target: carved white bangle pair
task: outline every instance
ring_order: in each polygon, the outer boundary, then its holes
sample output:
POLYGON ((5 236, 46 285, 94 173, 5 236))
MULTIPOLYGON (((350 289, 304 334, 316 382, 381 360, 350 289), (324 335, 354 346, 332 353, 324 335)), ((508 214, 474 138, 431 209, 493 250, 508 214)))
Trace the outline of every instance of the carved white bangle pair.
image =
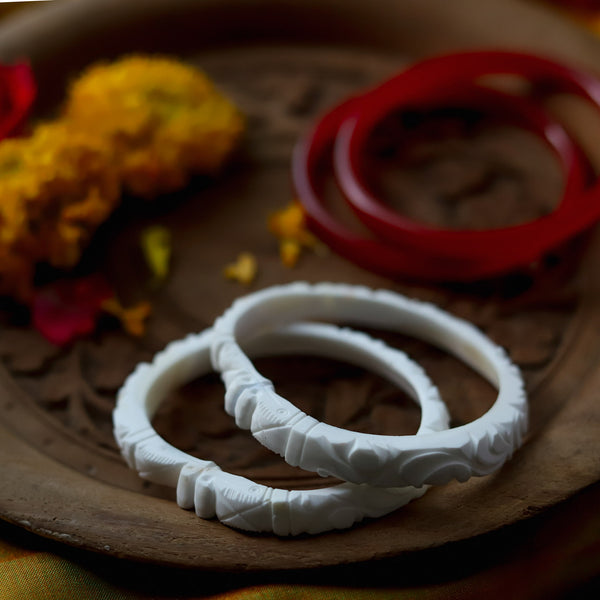
MULTIPOLYGON (((271 531, 280 535, 320 532, 335 528, 346 528, 365 517, 379 517, 424 494, 426 490, 410 487, 388 489, 345 483, 322 489, 291 491, 276 489, 255 483, 243 477, 225 473, 215 463, 193 457, 173 447, 157 434, 151 424, 151 418, 169 391, 211 370, 209 352, 213 337, 213 330, 206 331, 172 343, 149 364, 139 365, 120 391, 113 415, 116 439, 128 464, 144 478, 153 482, 177 488, 177 503, 184 508, 194 508, 199 516, 206 518, 217 516, 226 525, 252 531, 271 531)), ((325 357, 344 358, 348 361, 371 369, 406 390, 421 406, 421 423, 418 433, 422 434, 447 428, 449 419, 446 409, 437 392, 421 368, 404 354, 361 333, 324 324, 301 323, 282 328, 256 338, 247 348, 251 355, 310 352, 325 357)))
POLYGON ((527 421, 526 400, 519 372, 502 351, 471 325, 429 305, 388 292, 336 284, 295 284, 266 289, 238 300, 215 324, 213 329, 172 343, 150 363, 139 365, 120 391, 114 415, 115 436, 129 465, 150 481, 177 487, 177 503, 208 519, 216 515, 223 523, 245 530, 272 531, 280 535, 320 532, 335 528, 344 528, 365 517, 382 516, 426 492, 423 485, 487 474, 500 467, 520 443, 527 421), (306 352, 341 359, 372 370, 404 388, 421 406, 422 422, 416 436, 380 436, 352 432, 320 423, 276 394, 270 381, 260 375, 242 349, 252 356, 306 352), (214 368, 221 372, 226 387, 225 408, 240 427, 250 429, 257 440, 284 457, 290 464, 346 480, 343 484, 316 490, 289 491, 270 488, 222 471, 215 463, 197 459, 171 446, 155 432, 149 420, 170 390, 210 370, 209 351, 214 368), (290 323, 307 319, 331 320, 401 331, 435 344, 461 358, 499 388, 498 400, 486 414, 468 425, 448 430, 448 414, 435 388, 421 368, 397 350, 356 331, 315 323, 290 323))

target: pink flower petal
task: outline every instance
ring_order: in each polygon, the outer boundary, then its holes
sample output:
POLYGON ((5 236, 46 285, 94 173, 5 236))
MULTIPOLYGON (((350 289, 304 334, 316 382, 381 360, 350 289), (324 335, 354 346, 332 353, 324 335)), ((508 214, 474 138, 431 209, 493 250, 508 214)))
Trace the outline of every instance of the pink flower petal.
POLYGON ((106 300, 114 295, 112 290, 104 278, 98 275, 93 275, 85 278, 73 280, 60 280, 35 292, 31 308, 33 325, 46 339, 57 345, 63 346, 82 336, 92 333, 95 329, 97 320, 102 310, 102 305, 106 300))

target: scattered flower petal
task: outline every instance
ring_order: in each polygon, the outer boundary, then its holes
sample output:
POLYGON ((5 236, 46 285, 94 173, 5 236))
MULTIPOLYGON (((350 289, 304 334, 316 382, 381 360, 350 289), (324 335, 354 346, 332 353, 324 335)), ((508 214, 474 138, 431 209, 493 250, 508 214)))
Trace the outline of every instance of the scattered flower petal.
POLYGON ((301 254, 302 246, 297 241, 290 239, 284 239, 280 241, 279 250, 281 262, 287 267, 291 268, 295 266, 301 254))
POLYGON ((34 294, 31 308, 33 325, 47 340, 56 345, 63 346, 82 336, 89 334, 95 330, 96 324, 103 302, 114 294, 105 279, 96 275, 84 278, 73 280, 62 280, 39 289, 34 294))
POLYGON ((145 323, 152 310, 150 303, 144 301, 140 302, 133 306, 125 308, 116 297, 113 296, 102 302, 102 310, 116 317, 120 321, 123 328, 128 334, 137 337, 141 337, 145 332, 145 323))
POLYGON ((251 283, 255 279, 258 267, 256 259, 254 255, 248 252, 241 252, 236 261, 227 265, 224 269, 224 275, 226 278, 235 280, 246 285, 251 283))
POLYGON ((286 207, 271 214, 268 220, 268 230, 278 238, 280 245, 280 257, 283 264, 287 267, 294 267, 300 256, 302 248, 316 249, 318 246, 318 240, 307 230, 305 216, 301 205, 293 201, 286 207))
POLYGON ((269 230, 280 239, 293 239, 304 245, 312 245, 316 242, 314 236, 307 230, 304 212, 301 205, 296 202, 292 202, 286 207, 275 212, 270 215, 268 223, 269 230))
POLYGON ((153 285, 159 285, 164 282, 168 274, 172 249, 171 244, 171 233, 166 227, 160 226, 151 226, 142 231, 140 242, 145 260, 153 276, 153 285))

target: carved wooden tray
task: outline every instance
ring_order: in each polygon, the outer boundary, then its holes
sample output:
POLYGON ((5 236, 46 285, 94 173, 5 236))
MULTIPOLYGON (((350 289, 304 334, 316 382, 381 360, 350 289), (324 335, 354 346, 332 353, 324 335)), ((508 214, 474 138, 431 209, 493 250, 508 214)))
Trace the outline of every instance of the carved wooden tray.
MULTIPOLYGON (((535 50, 588 66, 600 65, 600 48, 593 38, 549 13, 520 2, 471 0, 402 2, 321 1, 96 0, 57 3, 7 21, 0 30, 0 58, 30 57, 40 83, 39 115, 51 114, 58 108, 67 80, 88 62, 137 50, 175 53, 204 67, 248 114, 249 132, 242 151, 225 177, 213 182, 197 181, 182 193, 151 206, 129 200, 90 250, 125 299, 151 298, 155 311, 145 338, 134 341, 110 326, 68 349, 55 349, 29 328, 22 314, 3 304, 0 319, 0 517, 34 532, 78 547, 142 561, 207 569, 259 570, 313 567, 388 557, 455 542, 517 522, 564 499, 600 478, 600 408, 598 402, 600 343, 600 237, 593 233, 559 250, 538 271, 471 286, 426 286, 384 279, 360 269, 334 255, 306 255, 293 271, 280 266, 275 240, 266 232, 266 215, 290 201, 289 160, 294 141, 316 115, 351 92, 395 72, 407 59, 433 52, 485 45, 535 50), (507 350, 524 371, 531 399, 531 430, 524 447, 497 475, 430 490, 423 498, 385 518, 365 522, 347 531, 288 539, 241 533, 177 508, 172 491, 143 483, 125 467, 112 440, 110 417, 116 391, 132 367, 175 338, 205 327, 246 289, 222 278, 222 267, 244 249, 257 254, 261 273, 250 289, 298 279, 343 281, 386 287, 432 301, 476 323, 507 350), (143 226, 159 222, 175 231, 173 271, 165 288, 149 290, 136 239, 143 226)), ((490 225, 531 218, 557 199, 561 183, 551 156, 534 141, 509 128, 483 127, 458 140, 419 141, 399 184, 420 200, 418 217, 451 224, 490 225)), ((319 419, 359 430, 390 434, 415 431, 418 413, 401 394, 375 377, 341 363, 298 357, 262 360, 260 366, 283 393, 319 419)), ((235 426, 221 410, 222 387, 216 376, 199 379, 169 398, 155 425, 175 445, 264 483, 292 488, 324 485, 323 480, 287 466, 235 426)), ((386 336, 421 360, 449 403, 456 424, 475 418, 494 400, 491 388, 459 363, 415 341, 386 336)))

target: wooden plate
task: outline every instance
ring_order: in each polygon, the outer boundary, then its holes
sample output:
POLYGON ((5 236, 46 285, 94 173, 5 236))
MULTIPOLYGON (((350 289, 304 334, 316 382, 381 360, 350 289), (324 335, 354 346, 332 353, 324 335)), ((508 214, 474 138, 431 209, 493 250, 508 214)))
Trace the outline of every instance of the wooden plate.
MULTIPOLYGON (((82 548, 131 559, 204 569, 259 570, 315 567, 387 557, 448 544, 512 524, 557 503, 600 478, 600 409, 598 402, 600 339, 599 289, 600 239, 594 234, 558 250, 546 264, 530 273, 470 286, 426 286, 384 279, 362 270, 333 255, 307 254, 293 271, 279 265, 276 242, 266 231, 266 215, 290 201, 289 160, 294 141, 318 113, 357 89, 391 74, 410 59, 430 53, 469 47, 508 47, 548 54, 592 69, 600 63, 600 48, 595 39, 546 11, 520 2, 471 0, 407 2, 211 0, 95 0, 56 3, 7 21, 0 30, 0 56, 4 61, 27 55, 32 61, 41 88, 37 115, 54 115, 70 78, 89 62, 133 51, 169 52, 201 65, 232 96, 248 116, 248 136, 237 160, 219 181, 196 181, 184 192, 148 206, 130 199, 100 234, 91 251, 126 301, 150 297, 156 310, 143 340, 130 340, 109 323, 98 334, 59 351, 30 329, 22 312, 4 305, 2 313, 0 392, 0 517, 34 532, 82 548), (134 364, 149 357, 170 340, 206 326, 246 289, 222 279, 222 267, 244 249, 257 254, 261 272, 250 290, 294 279, 344 281, 391 288, 435 302, 476 323, 509 351, 525 372, 531 400, 531 430, 524 448, 497 475, 433 489, 418 501, 385 518, 365 522, 347 531, 289 539, 242 533, 177 508, 172 491, 144 484, 126 468, 112 441, 110 415, 116 390, 134 364), (157 221, 175 232, 173 269, 166 287, 149 289, 137 241, 141 228, 157 221)), ((486 129, 461 140, 422 145, 403 183, 425 204, 424 218, 440 219, 440 197, 447 217, 520 220, 559 197, 560 181, 553 161, 539 144, 504 129, 486 129)), ((378 379, 344 364, 300 358, 262 360, 261 367, 283 393, 320 418, 351 428, 384 433, 412 432, 417 416, 401 395, 378 379)), ((181 447, 262 482, 292 488, 324 484, 311 475, 288 467, 234 427, 220 408, 222 389, 216 377, 203 377, 171 397, 155 423, 163 435, 181 447)), ((429 347, 390 337, 422 361, 442 391, 457 424, 478 416, 494 401, 491 389, 461 365, 429 347)))

